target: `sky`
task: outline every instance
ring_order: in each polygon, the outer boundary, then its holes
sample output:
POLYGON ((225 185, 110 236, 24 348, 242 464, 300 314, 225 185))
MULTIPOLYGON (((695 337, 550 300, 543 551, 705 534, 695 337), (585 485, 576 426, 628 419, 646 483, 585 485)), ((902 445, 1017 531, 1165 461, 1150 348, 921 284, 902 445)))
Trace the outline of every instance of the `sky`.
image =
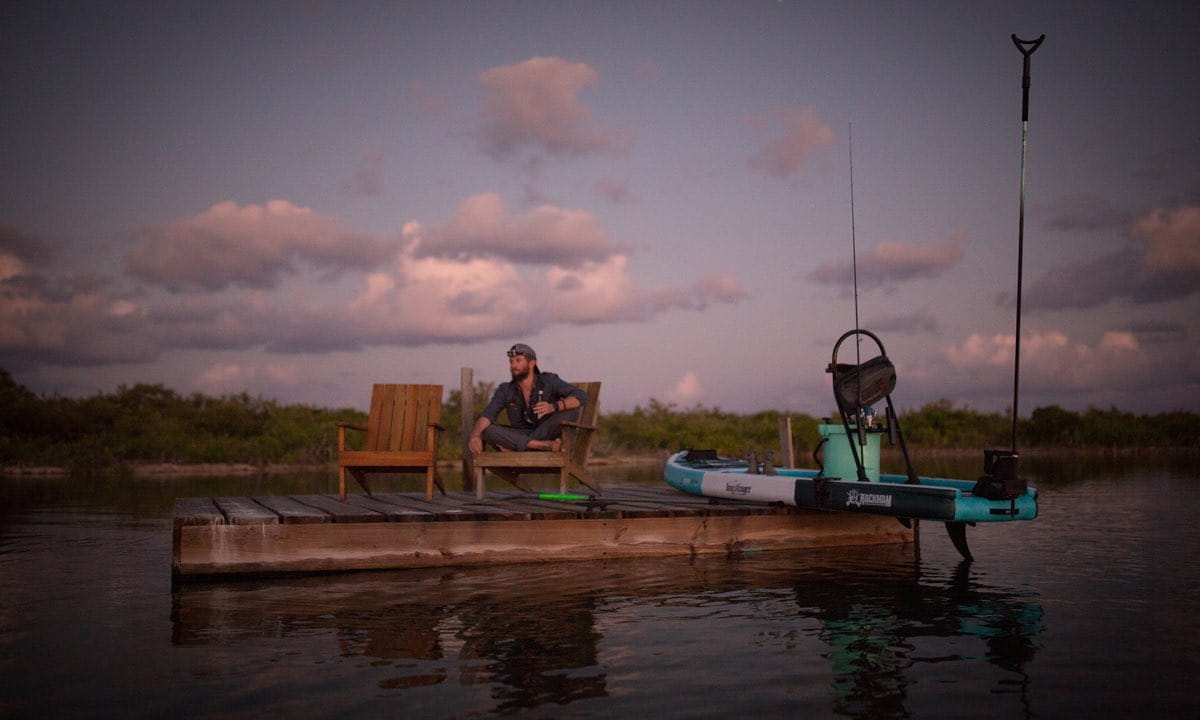
MULTIPOLYGON (((139 383, 159 383, 183 393, 249 393, 285 402, 365 409, 375 382, 439 383, 457 389, 462 366, 489 383, 507 380, 506 348, 518 341, 535 347, 541 367, 569 379, 603 381, 602 413, 660 403, 829 415, 834 407, 827 367, 840 336, 857 326, 875 332, 899 372, 893 399, 902 411, 940 400, 986 412, 1007 412, 1012 405, 1022 165, 1021 55, 1009 36, 1046 39, 1033 55, 1026 141, 1019 414, 1048 405, 1151 413, 1200 407, 1200 5, 1190 2, 744 2, 8 2, 0 11, 0 365, 36 393, 85 396, 139 383)), ((866 360, 882 351, 871 339, 841 344, 839 361, 866 360)))

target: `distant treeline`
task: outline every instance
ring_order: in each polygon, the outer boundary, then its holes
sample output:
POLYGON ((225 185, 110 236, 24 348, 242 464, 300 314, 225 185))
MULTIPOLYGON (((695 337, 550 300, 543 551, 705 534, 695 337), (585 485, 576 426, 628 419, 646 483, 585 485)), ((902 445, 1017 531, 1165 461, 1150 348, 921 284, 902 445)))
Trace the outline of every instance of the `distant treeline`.
MULTIPOLYGON (((84 398, 35 395, 0 368, 0 465, 59 466, 86 471, 136 463, 268 463, 323 464, 336 458, 336 426, 339 421, 365 423, 366 413, 353 409, 326 409, 303 405, 288 405, 244 394, 213 397, 200 394, 182 395, 161 385, 139 384, 84 398)), ((595 448, 597 456, 691 448, 714 448, 730 454, 777 446, 779 418, 791 415, 797 450, 810 452, 818 439, 818 419, 804 414, 767 411, 744 415, 705 407, 683 409, 653 400, 628 412, 601 412, 595 448)), ((1149 415, 1093 408, 1081 413, 1052 406, 1038 408, 1018 423, 1021 447, 1110 448, 1153 447, 1198 447, 1199 414, 1181 411, 1149 415)), ((1011 421, 1007 416, 954 407, 949 401, 942 401, 901 413, 901 423, 910 448, 960 448, 1005 447, 1010 440, 1011 421)), ((444 402, 439 453, 445 458, 461 455, 459 391, 453 390, 444 402)), ((475 389, 475 412, 480 412, 496 385, 480 382, 475 389)), ((351 433, 351 443, 361 442, 361 433, 351 433)))
MULTIPOLYGON (((801 452, 811 451, 820 439, 817 426, 822 420, 804 414, 766 411, 745 415, 701 407, 685 410, 651 400, 649 406, 629 412, 601 414, 600 437, 616 449, 629 451, 692 448, 714 448, 737 455, 749 448, 777 447, 779 418, 790 415, 796 449, 801 452)), ((1093 408, 1077 413, 1054 405, 1035 409, 1028 418, 1018 419, 1019 447, 1071 448, 1200 447, 1200 414, 1180 411, 1141 416, 1113 408, 1106 410, 1093 408)), ((950 401, 941 400, 914 410, 899 410, 900 422, 908 447, 922 449, 969 449, 1010 446, 1012 427, 1011 416, 954 407, 950 401)))
POLYGON ((194 394, 185 397, 161 385, 120 386, 115 392, 80 398, 53 395, 40 397, 13 381, 9 372, 0 369, 0 464, 64 466, 74 470, 87 470, 129 463, 325 463, 336 457, 336 423, 340 421, 362 422, 365 414, 352 410, 330 410, 300 405, 286 405, 245 394, 216 397, 194 394))

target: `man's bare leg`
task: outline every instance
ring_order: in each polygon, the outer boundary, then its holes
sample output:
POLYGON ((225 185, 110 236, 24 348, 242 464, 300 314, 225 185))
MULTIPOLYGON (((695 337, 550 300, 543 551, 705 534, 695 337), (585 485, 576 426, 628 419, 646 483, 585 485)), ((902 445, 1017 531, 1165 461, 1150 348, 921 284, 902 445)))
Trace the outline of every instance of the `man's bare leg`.
POLYGON ((546 451, 557 452, 561 450, 562 444, 561 438, 553 440, 529 440, 527 446, 527 450, 546 451))

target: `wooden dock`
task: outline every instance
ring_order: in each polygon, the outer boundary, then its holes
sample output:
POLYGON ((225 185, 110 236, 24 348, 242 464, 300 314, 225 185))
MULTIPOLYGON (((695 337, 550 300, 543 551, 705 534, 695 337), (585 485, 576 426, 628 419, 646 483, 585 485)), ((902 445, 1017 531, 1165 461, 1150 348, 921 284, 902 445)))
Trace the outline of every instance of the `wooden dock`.
POLYGON ((542 500, 520 492, 490 492, 482 501, 469 492, 453 492, 426 500, 423 493, 379 493, 372 496, 351 495, 343 502, 334 495, 179 498, 174 507, 173 572, 176 578, 246 574, 295 573, 531 562, 639 556, 726 554, 760 550, 904 543, 912 541, 912 532, 889 517, 815 511, 791 507, 695 497, 667 487, 607 487, 595 503, 542 500))

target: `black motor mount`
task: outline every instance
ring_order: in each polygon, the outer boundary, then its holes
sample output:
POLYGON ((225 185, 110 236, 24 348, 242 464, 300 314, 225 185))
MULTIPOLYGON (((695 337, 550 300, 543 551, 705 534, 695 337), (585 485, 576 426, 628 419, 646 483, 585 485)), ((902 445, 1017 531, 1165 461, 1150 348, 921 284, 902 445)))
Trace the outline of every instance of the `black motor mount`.
POLYGON ((984 450, 984 475, 979 478, 972 491, 975 495, 992 500, 1012 500, 1024 494, 1028 488, 1027 481, 1018 476, 1018 453, 1008 450, 984 450))

